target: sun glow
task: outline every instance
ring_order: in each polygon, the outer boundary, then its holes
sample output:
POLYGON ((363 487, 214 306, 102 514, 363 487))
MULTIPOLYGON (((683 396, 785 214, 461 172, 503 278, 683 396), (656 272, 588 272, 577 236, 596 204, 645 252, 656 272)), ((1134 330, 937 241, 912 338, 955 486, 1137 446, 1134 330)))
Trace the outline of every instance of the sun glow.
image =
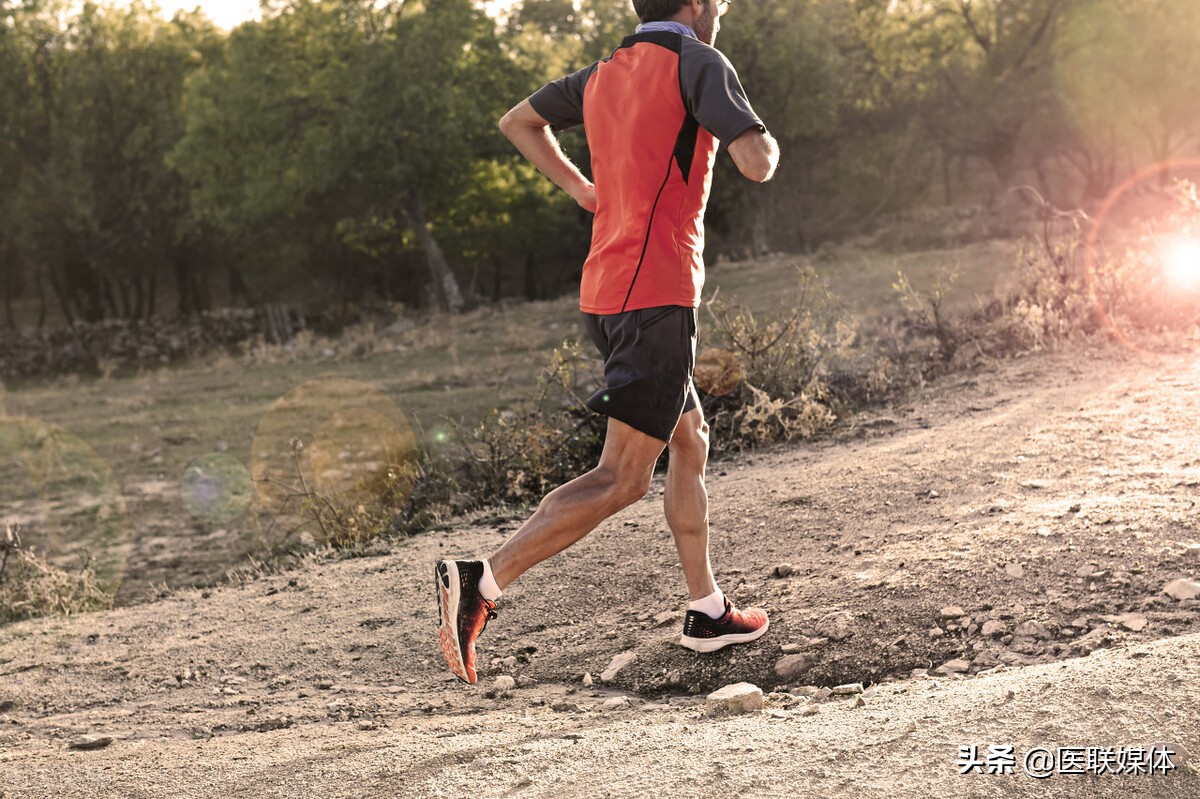
POLYGON ((1189 238, 1179 238, 1170 243, 1167 249, 1164 264, 1166 278, 1177 287, 1190 290, 1200 289, 1200 240, 1189 238))

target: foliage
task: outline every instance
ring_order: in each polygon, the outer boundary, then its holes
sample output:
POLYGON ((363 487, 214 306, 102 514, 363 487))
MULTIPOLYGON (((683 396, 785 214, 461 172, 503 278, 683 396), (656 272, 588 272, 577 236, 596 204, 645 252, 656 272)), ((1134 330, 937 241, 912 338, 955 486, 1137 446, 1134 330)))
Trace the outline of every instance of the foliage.
MULTIPOLYGON (((499 115, 544 82, 610 54, 635 24, 627 2, 525 0, 492 19, 470 0, 281 0, 265 4, 263 19, 220 32, 197 11, 165 21, 151 4, 70 6, 65 0, 28 0, 0 7, 0 296, 8 325, 196 314, 219 305, 286 301, 346 306, 375 300, 447 307, 517 295, 541 299, 572 287, 589 238, 590 218, 525 162, 495 129, 499 115)), ((766 0, 738 5, 724 18, 718 43, 736 66, 755 108, 782 145, 777 177, 765 187, 742 181, 727 156, 719 156, 708 218, 710 254, 812 249, 831 239, 863 234, 886 215, 930 211, 932 205, 973 203, 997 218, 970 227, 974 236, 1024 232, 1019 214, 1009 224, 1010 186, 1027 183, 1055 205, 1093 210, 1116 184, 1143 164, 1188 157, 1200 142, 1197 4, 1184 0, 766 0)), ((575 132, 562 137, 566 151, 589 171, 586 140, 575 132)))

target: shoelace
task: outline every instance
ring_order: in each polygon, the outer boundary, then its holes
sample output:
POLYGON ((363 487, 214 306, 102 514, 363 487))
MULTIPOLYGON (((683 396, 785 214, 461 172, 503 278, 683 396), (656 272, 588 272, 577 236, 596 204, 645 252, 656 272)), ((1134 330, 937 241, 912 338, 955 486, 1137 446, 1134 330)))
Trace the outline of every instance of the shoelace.
POLYGON ((498 615, 496 611, 495 612, 496 603, 490 600, 482 599, 483 602, 486 609, 486 615, 483 627, 481 628, 480 633, 481 634, 485 631, 489 621, 495 619, 498 615))

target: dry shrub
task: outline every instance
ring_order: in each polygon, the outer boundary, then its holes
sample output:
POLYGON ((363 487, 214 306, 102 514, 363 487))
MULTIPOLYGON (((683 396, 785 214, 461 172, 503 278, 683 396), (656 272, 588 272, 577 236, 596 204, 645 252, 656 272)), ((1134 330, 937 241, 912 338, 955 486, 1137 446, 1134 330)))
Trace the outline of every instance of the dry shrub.
POLYGON ((550 490, 595 466, 602 448, 605 425, 603 418, 588 409, 582 391, 585 385, 600 385, 596 359, 585 356, 578 342, 564 342, 552 355, 539 380, 537 393, 514 410, 494 410, 485 421, 471 428, 455 425, 460 449, 460 485, 472 495, 505 502, 525 503, 538 500, 550 490))
POLYGON ((68 571, 52 565, 40 554, 22 545, 18 527, 7 523, 5 533, 0 538, 0 624, 48 615, 67 615, 109 608, 112 603, 112 595, 102 589, 89 560, 85 560, 77 571, 68 571))
POLYGON ((759 315, 739 305, 728 305, 714 297, 705 306, 714 321, 716 343, 735 355, 740 363, 743 379, 738 389, 726 395, 705 397, 704 408, 713 431, 713 449, 718 451, 809 437, 831 426, 836 420, 836 395, 831 390, 831 377, 849 357, 858 332, 842 313, 825 284, 810 266, 796 267, 798 292, 790 307, 759 315))

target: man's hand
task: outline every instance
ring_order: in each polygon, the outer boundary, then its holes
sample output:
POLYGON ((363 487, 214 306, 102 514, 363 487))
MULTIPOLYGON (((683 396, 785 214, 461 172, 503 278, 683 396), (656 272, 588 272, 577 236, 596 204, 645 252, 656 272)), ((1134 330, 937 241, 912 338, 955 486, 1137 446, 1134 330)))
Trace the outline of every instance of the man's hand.
POLYGON ((589 212, 595 213, 597 207, 595 187, 592 183, 588 182, 583 186, 571 194, 580 207, 589 212))
POLYGON ((772 136, 768 133, 752 128, 744 132, 728 145, 729 153, 741 173, 748 179, 760 183, 770 180, 777 166, 779 154, 778 146, 772 136))
POLYGON ((549 122, 537 113, 527 99, 510 110, 499 122, 500 129, 526 158, 557 185, 569 194, 584 209, 593 213, 596 209, 595 187, 563 153, 549 127, 549 122))

